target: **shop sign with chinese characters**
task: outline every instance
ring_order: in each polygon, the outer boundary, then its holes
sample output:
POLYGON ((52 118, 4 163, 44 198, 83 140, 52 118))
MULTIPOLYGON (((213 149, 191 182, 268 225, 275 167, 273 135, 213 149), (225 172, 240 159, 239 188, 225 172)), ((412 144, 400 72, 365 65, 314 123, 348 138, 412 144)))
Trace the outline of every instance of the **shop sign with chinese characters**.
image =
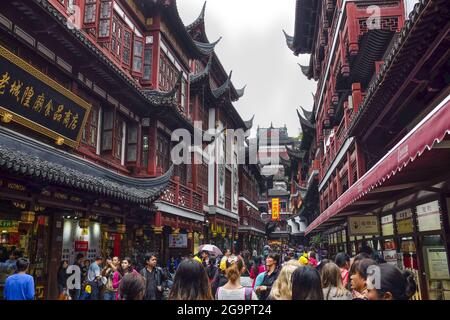
POLYGON ((76 147, 80 140, 82 131, 89 115, 91 105, 8 50, 0 45, 0 115, 5 123, 12 121, 29 128, 69 146, 76 147))
POLYGON ((379 229, 378 216, 368 215, 366 216, 356 216, 348 218, 349 234, 351 236, 374 235, 379 235, 379 229))

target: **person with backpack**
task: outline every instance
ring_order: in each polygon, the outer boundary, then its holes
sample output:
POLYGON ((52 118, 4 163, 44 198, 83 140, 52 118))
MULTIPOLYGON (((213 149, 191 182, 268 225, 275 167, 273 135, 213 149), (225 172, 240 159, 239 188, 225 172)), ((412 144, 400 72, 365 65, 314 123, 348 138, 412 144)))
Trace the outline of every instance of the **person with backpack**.
POLYGON ((146 281, 146 289, 145 293, 144 300, 162 300, 163 296, 163 284, 166 280, 166 277, 164 273, 161 268, 157 267, 157 257, 155 253, 150 253, 145 255, 145 260, 146 266, 140 272, 146 281))
POLYGON ((257 296, 251 287, 243 287, 240 282, 241 275, 245 270, 245 263, 241 256, 232 256, 227 259, 225 274, 228 280, 228 282, 223 286, 218 288, 215 296, 216 300, 258 300, 257 296))

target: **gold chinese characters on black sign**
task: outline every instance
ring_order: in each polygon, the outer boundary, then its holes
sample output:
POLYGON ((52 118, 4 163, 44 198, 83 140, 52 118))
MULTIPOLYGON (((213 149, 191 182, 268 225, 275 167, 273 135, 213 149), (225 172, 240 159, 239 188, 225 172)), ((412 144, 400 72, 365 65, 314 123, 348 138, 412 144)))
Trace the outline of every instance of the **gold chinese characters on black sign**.
POLYGON ((11 120, 43 134, 54 139, 63 139, 63 143, 72 147, 76 147, 80 140, 82 131, 89 115, 91 105, 41 72, 0 45, 0 117, 11 116, 11 120))

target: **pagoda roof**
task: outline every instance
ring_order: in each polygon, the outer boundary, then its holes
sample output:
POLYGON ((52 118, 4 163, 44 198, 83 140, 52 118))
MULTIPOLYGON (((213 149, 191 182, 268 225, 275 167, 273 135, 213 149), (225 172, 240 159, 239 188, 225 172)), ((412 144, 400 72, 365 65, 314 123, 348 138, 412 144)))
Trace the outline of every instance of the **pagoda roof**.
POLYGON ((316 129, 314 124, 312 124, 310 120, 304 118, 300 113, 298 109, 297 110, 297 114, 299 118, 300 123, 303 133, 309 132, 313 130, 315 131, 316 129))
POLYGON ((246 121, 244 121, 246 129, 249 130, 253 127, 253 124, 255 115, 253 115, 252 118, 246 121))
POLYGON ((190 24, 186 26, 186 29, 193 39, 204 42, 209 43, 208 38, 206 34, 205 22, 206 2, 206 0, 198 17, 190 24))
POLYGON ((148 205, 155 201, 168 185, 173 171, 173 166, 162 176, 155 178, 134 178, 122 175, 97 165, 67 152, 59 150, 26 137, 20 137, 8 130, 0 129, 0 170, 28 179, 39 182, 43 185, 55 185, 85 192, 99 196, 142 205, 148 205))
POLYGON ((286 43, 289 49, 293 51, 294 51, 294 47, 293 45, 294 41, 294 37, 289 35, 285 30, 282 30, 284 34, 286 41, 286 43))
POLYGON ((212 43, 198 42, 200 41, 193 40, 198 49, 205 55, 209 56, 214 52, 215 48, 216 45, 221 41, 222 37, 219 37, 219 39, 212 43))
POLYGON ((301 105, 300 107, 303 113, 307 120, 312 124, 314 123, 314 115, 313 111, 309 111, 304 108, 301 105))
POLYGON ((317 24, 316 21, 320 8, 322 5, 322 0, 297 0, 296 3, 295 26, 294 34, 292 42, 292 46, 291 50, 293 51, 295 55, 308 53, 312 53, 314 38, 315 40, 315 29, 317 24))

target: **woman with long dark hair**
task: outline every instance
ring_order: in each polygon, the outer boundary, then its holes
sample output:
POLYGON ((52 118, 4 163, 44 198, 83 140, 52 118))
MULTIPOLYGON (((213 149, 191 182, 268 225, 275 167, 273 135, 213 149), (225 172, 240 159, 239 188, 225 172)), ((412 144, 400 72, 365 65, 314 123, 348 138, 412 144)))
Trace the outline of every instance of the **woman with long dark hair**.
MULTIPOLYGON (((114 273, 113 278, 113 289, 118 289, 122 280, 125 276, 126 275, 130 273, 137 273, 134 269, 132 265, 131 258, 127 257, 125 257, 121 262, 120 266, 118 268, 114 273)), ((119 290, 117 290, 116 299, 117 300, 119 300, 119 290)))
POLYGON ((119 295, 121 300, 143 300, 145 292, 145 280, 139 273, 135 272, 131 272, 126 274, 125 274, 120 283, 118 290, 119 295))
POLYGON ((253 259, 253 265, 250 270, 250 278, 253 279, 252 286, 252 288, 254 288, 256 279, 259 274, 265 271, 265 267, 262 262, 262 257, 260 256, 255 256, 253 259))
POLYGON ((213 299, 210 285, 206 271, 202 264, 195 260, 190 258, 182 261, 179 266, 175 274, 174 282, 169 296, 169 300, 211 300, 213 299))
POLYGON ((380 287, 376 288, 367 280, 368 293, 367 298, 370 300, 409 300, 415 293, 417 289, 417 285, 412 272, 406 270, 402 271, 395 266, 387 263, 379 264, 378 266, 380 281, 380 287))
POLYGON ((310 266, 301 266, 296 269, 292 275, 292 300, 324 300, 322 288, 320 274, 314 267, 310 266))

